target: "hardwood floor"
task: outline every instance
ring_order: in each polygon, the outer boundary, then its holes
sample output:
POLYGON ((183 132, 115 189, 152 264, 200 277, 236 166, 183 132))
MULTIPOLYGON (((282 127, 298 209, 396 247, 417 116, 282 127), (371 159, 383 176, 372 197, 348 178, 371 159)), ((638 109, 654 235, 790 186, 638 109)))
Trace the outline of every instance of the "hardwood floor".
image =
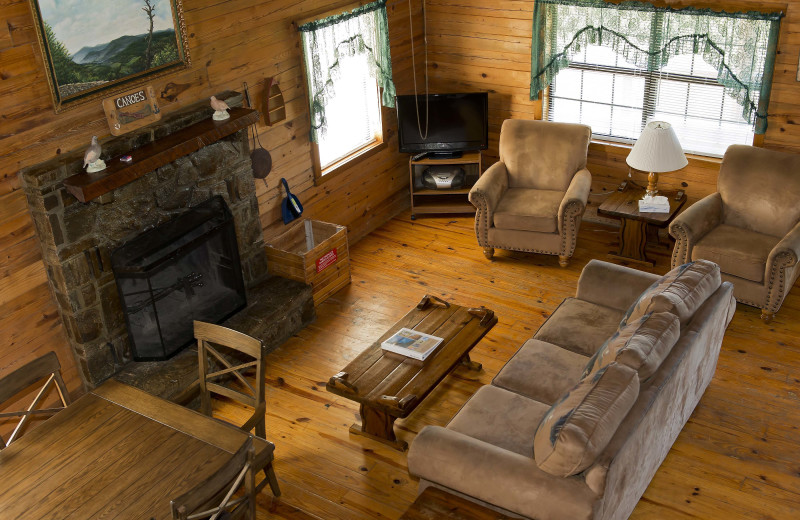
MULTIPOLYGON (((348 428, 357 418, 358 404, 326 392, 324 383, 427 293, 464 305, 484 305, 496 312, 500 322, 473 350, 473 359, 483 363, 484 370, 476 373, 460 366, 438 386, 408 419, 396 421, 397 436, 410 443, 420 429, 429 424, 444 425, 482 384, 487 384, 518 347, 535 332, 563 298, 574 294, 579 272, 591 258, 602 258, 615 247, 616 229, 588 223, 582 225, 576 253, 568 269, 559 268, 557 257, 497 251, 494 262, 487 261, 475 241, 472 218, 422 218, 411 222, 408 211, 351 246, 352 284, 319 306, 317 320, 267 357, 267 436, 276 443, 275 468, 284 495, 277 501, 261 493, 259 518, 300 519, 397 519, 415 498, 417 483, 407 473, 406 454, 365 438, 349 435, 348 428)), ((794 289, 771 325, 761 324, 758 310, 740 304, 724 340, 715 378, 631 518, 787 519, 800 517, 800 399, 800 344, 800 290, 794 289)), ((649 248, 648 253, 656 262, 655 273, 669 270, 669 247, 649 248)), ((233 404, 219 403, 219 414, 239 415, 233 404)))

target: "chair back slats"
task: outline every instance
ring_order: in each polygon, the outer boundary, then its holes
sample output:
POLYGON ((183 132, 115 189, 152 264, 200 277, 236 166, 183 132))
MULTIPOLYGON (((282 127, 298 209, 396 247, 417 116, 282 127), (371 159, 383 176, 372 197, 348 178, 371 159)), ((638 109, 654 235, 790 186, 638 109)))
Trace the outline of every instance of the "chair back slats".
POLYGON ((237 331, 222 326, 204 322, 194 321, 194 333, 196 339, 227 346, 238 350, 255 358, 259 357, 262 345, 262 341, 237 331))
POLYGON ((255 493, 254 466, 255 452, 252 436, 248 438, 231 458, 215 473, 194 488, 171 501, 173 520, 198 520, 202 519, 215 520, 226 518, 246 518, 255 519, 255 493), (244 495, 234 498, 234 494, 244 486, 244 495))
POLYGON ((212 417, 211 394, 215 393, 254 408, 253 415, 240 427, 248 432, 255 427, 255 434, 262 438, 266 437, 265 418, 265 347, 261 341, 239 332, 218 325, 195 321, 195 336, 198 342, 199 382, 201 402, 201 412, 212 417), (234 361, 217 350, 217 346, 222 346, 253 359, 241 360, 238 355, 234 361), (241 371, 255 368, 255 381, 245 377, 241 371), (229 384, 230 380, 238 385, 229 384), (212 370, 212 362, 215 366, 212 370))
POLYGON ((30 417, 40 415, 52 415, 70 404, 70 398, 60 372, 60 364, 55 352, 50 351, 42 356, 29 362, 0 379, 0 405, 34 384, 44 379, 45 381, 28 407, 23 410, 4 411, 0 413, 0 417, 21 417, 7 442, 0 437, 0 450, 17 438, 30 417), (54 386, 59 396, 62 406, 57 408, 50 408, 44 409, 38 408, 52 386, 54 386))

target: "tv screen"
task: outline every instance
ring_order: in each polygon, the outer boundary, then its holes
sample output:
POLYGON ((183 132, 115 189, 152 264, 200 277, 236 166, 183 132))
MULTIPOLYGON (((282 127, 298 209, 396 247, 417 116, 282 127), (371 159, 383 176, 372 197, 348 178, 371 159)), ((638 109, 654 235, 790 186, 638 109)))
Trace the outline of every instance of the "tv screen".
POLYGON ((426 96, 402 95, 396 97, 396 106, 398 121, 398 136, 400 152, 407 153, 434 152, 457 152, 483 150, 488 147, 488 92, 445 94, 431 94, 427 96, 428 123, 426 136, 426 96))

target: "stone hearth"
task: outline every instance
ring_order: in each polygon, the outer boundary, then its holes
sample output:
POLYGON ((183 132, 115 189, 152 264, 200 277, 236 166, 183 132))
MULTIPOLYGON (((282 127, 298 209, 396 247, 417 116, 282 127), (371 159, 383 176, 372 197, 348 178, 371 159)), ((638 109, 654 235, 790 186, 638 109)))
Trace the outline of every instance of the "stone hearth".
MULTIPOLYGON (((84 381, 90 389, 119 372, 133 375, 127 382, 136 383, 135 377, 162 371, 167 381, 166 386, 174 386, 178 379, 171 372, 175 365, 185 364, 186 360, 176 359, 171 369, 169 362, 149 363, 132 363, 128 335, 110 259, 111 252, 140 233, 164 222, 215 195, 221 195, 233 214, 244 282, 248 298, 248 309, 228 320, 227 325, 262 339, 274 348, 315 318, 309 286, 295 282, 269 277, 249 152, 246 130, 242 130, 161 167, 91 202, 81 203, 64 188, 63 180, 82 171, 83 149, 60 155, 52 160, 23 170, 20 174, 41 245, 48 278, 84 381)), ((205 101, 170 115, 153 125, 102 143, 104 159, 126 153, 209 117, 212 111, 205 101)), ((241 95, 230 92, 220 95, 232 106, 241 105, 241 95)), ((174 393, 174 389, 154 392, 162 395, 174 393)), ((185 352, 175 358, 188 358, 192 352, 185 352)), ((193 371, 178 369, 183 374, 193 371)))

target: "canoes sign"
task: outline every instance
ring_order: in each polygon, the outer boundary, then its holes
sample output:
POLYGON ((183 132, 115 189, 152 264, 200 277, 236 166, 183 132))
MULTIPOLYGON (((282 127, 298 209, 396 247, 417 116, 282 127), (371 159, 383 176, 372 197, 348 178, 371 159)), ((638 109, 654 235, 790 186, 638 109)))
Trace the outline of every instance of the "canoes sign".
POLYGON ((327 253, 316 260, 316 272, 319 273, 328 267, 336 262, 338 258, 337 252, 337 248, 333 248, 332 250, 327 253))
POLYGON ((115 135, 120 135, 132 130, 145 126, 160 119, 161 115, 152 86, 147 85, 132 91, 125 92, 120 95, 102 100, 111 133, 115 135))

